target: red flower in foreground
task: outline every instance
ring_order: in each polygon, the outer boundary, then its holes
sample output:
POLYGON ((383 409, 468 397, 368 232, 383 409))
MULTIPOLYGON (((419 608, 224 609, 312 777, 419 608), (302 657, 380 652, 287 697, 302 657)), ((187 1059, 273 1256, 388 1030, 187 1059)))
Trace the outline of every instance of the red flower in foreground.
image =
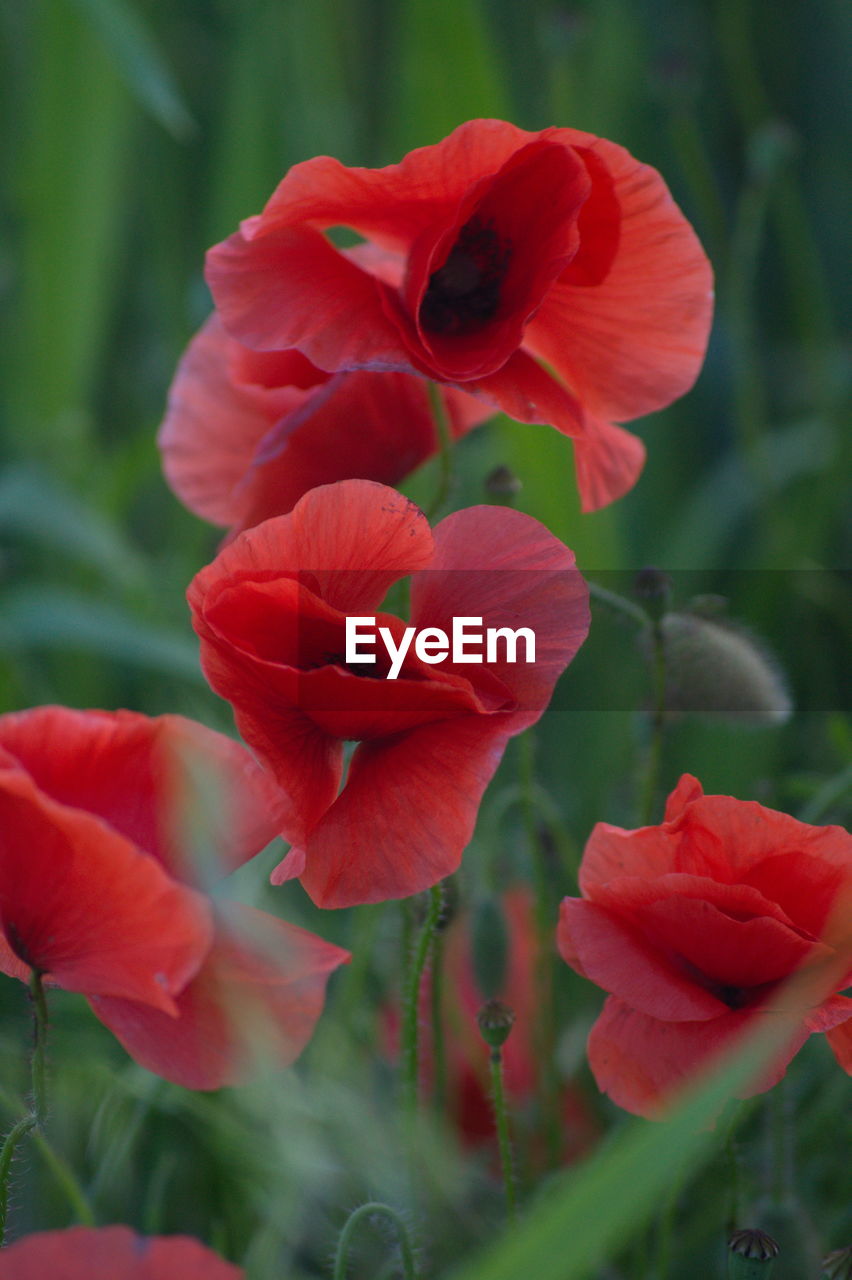
POLYGON ((852 900, 852 836, 839 827, 814 827, 758 804, 721 796, 705 796, 697 780, 685 774, 669 799, 663 825, 627 831, 602 823, 593 828, 579 874, 583 899, 564 899, 557 939, 562 956, 576 970, 611 993, 590 1037, 587 1054, 598 1085, 619 1105, 639 1115, 655 1115, 671 1093, 761 1017, 786 1006, 785 981, 805 967, 824 965, 834 990, 817 1007, 801 1009, 801 1026, 751 1093, 767 1090, 783 1076, 786 1066, 811 1033, 826 1030, 841 1062, 849 1069, 851 999, 838 993, 852 983, 848 916, 852 900))
POLYGON ((640 440, 614 425, 663 407, 690 388, 702 364, 712 313, 712 277, 706 256, 658 173, 612 142, 573 129, 551 128, 532 134, 500 120, 472 120, 435 145, 413 151, 399 164, 380 169, 347 168, 331 157, 320 156, 291 168, 263 210, 208 254, 207 278, 227 330, 242 344, 263 351, 295 347, 320 368, 413 372, 467 389, 521 422, 549 422, 574 439, 578 483, 585 510, 598 508, 629 490, 640 472, 645 452, 640 440), (341 251, 321 233, 339 224, 355 229, 367 242, 341 251))
MULTIPOLYGON (((277 779, 290 803, 281 830, 295 847, 275 875, 279 881, 297 875, 318 905, 336 907, 409 895, 453 872, 473 831, 479 802, 510 738, 540 718, 556 681, 588 633, 588 593, 570 552, 533 518, 505 508, 476 507, 451 515, 432 532, 421 511, 391 488, 353 479, 312 491, 290 513, 242 534, 193 580, 188 593, 205 673, 213 688, 232 703, 241 734, 277 779), (386 679, 390 666, 379 641, 376 664, 346 666, 346 615, 374 616, 392 583, 411 573, 411 625, 452 631, 454 616, 482 617, 482 627, 525 626, 536 633, 536 662, 507 662, 502 645, 495 661, 477 664, 426 664, 409 649, 397 679, 386 679), (358 739, 343 791, 344 742, 358 739)), ((381 613, 377 619, 399 645, 406 625, 396 616, 381 613)))
POLYGON ((94 1009, 135 1059, 154 1072, 191 1088, 214 1088, 238 1079, 246 1066, 248 1019, 263 1020, 270 1051, 281 1064, 292 1061, 305 1045, 322 1008, 326 979, 347 954, 305 931, 243 906, 217 910, 200 889, 209 878, 244 863, 271 840, 280 826, 280 798, 276 787, 239 744, 181 717, 43 707, 0 717, 0 969, 23 979, 35 967, 52 983, 87 994, 94 1009), (192 857, 192 849, 217 861, 207 868, 192 857))
MULTIPOLYGON (((439 444, 424 381, 406 374, 342 373, 334 377, 316 368, 296 350, 258 354, 228 337, 215 313, 191 342, 172 383, 167 413, 158 437, 167 482, 189 509, 215 524, 232 526, 235 532, 291 510, 300 497, 314 487, 347 478, 366 478, 394 485, 435 452, 439 444)), ((490 408, 452 388, 442 391, 453 433, 456 438, 490 415, 490 408)))
POLYGON ((139 1237, 127 1226, 110 1226, 101 1228, 78 1227, 34 1234, 21 1239, 0 1251, 0 1280, 153 1280, 241 1280, 244 1274, 241 1269, 223 1260, 195 1239, 184 1236, 158 1237, 139 1237))

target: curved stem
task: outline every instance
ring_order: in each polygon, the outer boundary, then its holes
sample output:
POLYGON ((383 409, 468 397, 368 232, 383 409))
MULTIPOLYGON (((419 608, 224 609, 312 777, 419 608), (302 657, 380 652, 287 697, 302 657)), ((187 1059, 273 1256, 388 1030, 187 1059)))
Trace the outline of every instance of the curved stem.
POLYGON ((649 625, 651 620, 649 614, 639 605, 627 598, 602 586, 591 580, 587 580, 590 596, 614 611, 628 617, 640 627, 644 629, 649 625))
POLYGON ((490 1070, 494 1111, 504 1186, 510 1222, 515 1222, 517 1215, 517 1178, 509 1125, 503 1078, 502 1050, 496 1046, 490 1052, 490 1070))
POLYGON ((6 1137, 0 1150, 0 1246, 4 1241, 8 1207, 9 1180, 12 1161, 19 1143, 36 1126, 36 1119, 32 1113, 18 1120, 6 1137))
POLYGON ((402 1052, 401 1056, 403 1105, 407 1113, 412 1114, 416 1110, 418 1089, 419 1041, 419 1000, 422 977, 427 964, 436 930, 444 905, 442 884, 431 887, 429 909, 406 978, 403 996, 402 1023, 402 1052))
POLYGON ((352 1213, 345 1224, 339 1238, 333 1272, 333 1280, 345 1280, 348 1253, 352 1237, 358 1226, 363 1220, 379 1216, 386 1218, 395 1228, 399 1242, 404 1280, 417 1280, 417 1273, 412 1246, 407 1228, 400 1214, 388 1205, 380 1202, 370 1202, 361 1206, 352 1213))
POLYGON ((448 499, 453 477, 452 456, 453 440, 448 413, 439 387, 433 381, 427 381, 427 389, 432 417, 435 423, 439 446, 439 476, 438 487, 426 513, 430 521, 442 508, 448 499))

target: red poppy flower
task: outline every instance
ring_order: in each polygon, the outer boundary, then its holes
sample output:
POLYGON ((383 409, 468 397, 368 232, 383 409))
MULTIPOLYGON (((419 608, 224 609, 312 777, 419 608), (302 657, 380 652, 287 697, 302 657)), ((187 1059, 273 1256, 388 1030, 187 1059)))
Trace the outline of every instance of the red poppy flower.
POLYGON ((599 508, 629 490, 641 470, 645 452, 640 440, 614 425, 663 407, 690 388, 703 361, 712 311, 712 280, 708 259, 658 173, 612 142, 573 129, 551 128, 532 134, 500 120, 472 120, 437 144, 413 151, 399 164, 376 170, 345 167, 330 157, 320 156, 291 168, 260 215, 244 221, 238 232, 208 253, 207 278, 227 330, 244 345, 263 351, 295 347, 322 369, 402 370, 463 387, 520 421, 550 423, 574 439, 578 483, 584 509, 599 508), (340 224, 355 229, 367 243, 337 250, 322 232, 340 224))
MULTIPOLYGON (((571 553, 534 519, 509 509, 478 507, 450 515, 432 532, 422 512, 396 492, 373 482, 352 480, 313 490, 290 513, 239 535, 192 583, 188 593, 205 673, 213 688, 232 703, 241 734, 274 775, 291 803, 281 830, 295 846, 276 874, 278 881, 298 874, 314 901, 323 906, 342 906, 413 894, 452 872, 473 830, 479 802, 509 739, 540 717, 558 677, 588 633, 588 594, 571 553), (426 663, 409 650, 397 679, 385 679, 391 665, 379 647, 376 664, 346 666, 346 615, 373 617, 392 583, 411 573, 411 624, 451 632, 454 616, 481 617, 483 628, 523 625, 536 633, 536 661, 510 663, 501 647, 498 660, 478 664, 426 663), (360 740, 341 792, 345 740, 360 740)), ((405 623, 384 613, 376 619, 399 644, 405 623)))
POLYGON ((244 1274, 241 1269, 225 1261, 195 1239, 184 1236, 158 1237, 139 1237, 127 1226, 110 1226, 101 1228, 77 1227, 35 1234, 22 1238, 0 1251, 0 1280, 99 1280, 241 1280, 244 1274))
MULTIPOLYGON (((189 509, 215 524, 232 526, 234 533, 290 510, 302 495, 318 485, 355 477, 395 484, 437 450, 436 430, 424 381, 406 374, 346 373, 333 376, 318 369, 297 351, 255 353, 227 336, 215 312, 188 346, 172 384, 166 416, 158 437, 167 482, 189 509)), ((448 387, 443 393, 453 434, 456 438, 488 417, 492 410, 472 397, 448 387)))
POLYGON ((76 711, 60 707, 44 707, 0 717, 0 819, 4 832, 0 870, 0 918, 5 944, 0 950, 0 969, 22 979, 35 966, 53 983, 87 995, 96 1013, 142 1065, 189 1088, 213 1088, 238 1080, 246 1065, 247 1043, 244 1022, 253 1007, 262 1006, 272 1052, 281 1063, 291 1062, 307 1041, 322 1007, 326 978, 347 954, 308 933, 245 907, 218 911, 199 889, 212 877, 238 866, 262 849, 279 830, 281 801, 277 788, 239 744, 177 715, 153 719, 131 712, 76 711))
POLYGON ((786 980, 801 969, 824 964, 833 989, 818 1007, 802 1009, 800 1028, 750 1094, 768 1089, 782 1077, 790 1060, 813 1031, 845 1032, 852 1017, 852 999, 837 993, 850 985, 848 920, 852 897, 852 836, 839 827, 814 827, 760 805, 723 796, 705 796, 697 780, 685 774, 669 799, 663 825, 627 831, 602 823, 594 828, 586 848, 580 874, 581 899, 565 898, 557 938, 562 957, 576 970, 611 993, 589 1039, 589 1061, 599 1085, 621 1107, 641 1115, 655 1115, 670 1093, 762 1016, 771 1014, 786 980))

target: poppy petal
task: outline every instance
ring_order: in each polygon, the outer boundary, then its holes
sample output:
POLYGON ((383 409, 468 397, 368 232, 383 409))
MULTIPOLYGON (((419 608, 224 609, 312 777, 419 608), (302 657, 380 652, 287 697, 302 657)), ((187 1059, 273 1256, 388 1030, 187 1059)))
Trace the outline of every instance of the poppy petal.
POLYGON ((187 1236, 141 1237, 125 1225, 98 1228, 82 1227, 32 1234, 13 1242, 0 1252, 0 1280, 109 1280, 187 1280, 242 1280, 244 1274, 241 1269, 223 1260, 198 1241, 187 1236))
POLYGON ((285 226, 251 239, 240 231, 207 252, 206 279, 227 332, 239 342, 263 352, 296 347, 323 371, 364 368, 379 371, 411 371, 411 359, 406 345, 384 302, 388 287, 382 280, 362 269, 352 257, 335 249, 320 232, 305 226, 285 226))
POLYGON ((229 368, 229 349, 234 345, 214 313, 191 341, 179 365, 169 392, 167 411, 157 437, 165 477, 171 489, 191 511, 214 524, 231 525, 244 519, 248 497, 238 489, 252 463, 258 445, 268 431, 272 422, 298 408, 310 396, 308 391, 288 385, 271 391, 254 387, 253 394, 233 381, 229 368))
POLYGON ((257 854, 279 833, 283 799, 273 783, 240 744, 189 719, 171 714, 153 718, 134 712, 81 711, 59 706, 44 706, 0 717, 0 743, 34 780, 40 790, 61 803, 96 815, 141 849, 159 860, 173 874, 195 886, 228 872, 257 854))
MULTIPOLYGON (((755 1026, 755 1015, 746 1011, 726 1011, 724 1015, 707 1021, 674 1022, 657 1020, 610 996, 591 1031, 587 1047, 589 1063, 599 1088, 619 1106, 633 1114, 657 1119, 677 1092, 710 1066, 726 1050, 732 1048, 737 1037, 755 1026)), ((745 1086, 737 1096, 749 1097, 772 1088, 784 1075, 789 1062, 808 1037, 809 1032, 803 1028, 792 1033, 773 1061, 759 1079, 745 1086)))
POLYGON ((616 500, 634 485, 644 465, 645 453, 644 445, 637 437, 595 415, 525 350, 519 350, 496 372, 471 384, 469 389, 483 395, 508 416, 522 422, 550 424, 574 441, 577 479, 583 510, 589 512, 616 500))
POLYGON ((201 970, 176 999, 177 1019, 128 1000, 93 998, 92 1008, 137 1062, 164 1078, 190 1089, 209 1090, 236 1084, 245 1079, 254 1061, 272 1061, 279 1067, 287 1067, 299 1056, 310 1038, 323 1007, 329 973, 351 958, 346 952, 311 933, 248 907, 231 905, 227 920, 218 922, 214 943, 201 970))
POLYGON ((840 1066, 847 1074, 852 1075, 852 1020, 846 1020, 843 1024, 832 1029, 827 1032, 827 1040, 840 1066))
MULTIPOLYGON (((481 618, 481 628, 526 628, 534 634, 535 661, 508 661, 509 647, 502 639, 496 651, 501 656, 482 665, 442 663, 440 670, 466 676, 476 688, 479 673, 486 671, 501 680, 515 697, 518 714, 512 720, 513 733, 538 718, 546 706, 556 682, 585 639, 589 628, 588 589, 577 568, 573 554, 535 519, 513 509, 479 506, 448 515, 434 530, 435 553, 428 569, 412 577, 411 618, 418 628, 437 627, 452 635, 455 617, 481 618)), ((518 659, 525 653, 522 637, 515 652, 518 659)))
MULTIPOLYGON (((438 441, 424 379, 397 373, 354 372, 337 376, 267 431, 240 480, 238 495, 241 513, 234 522, 244 529, 292 509, 298 500, 312 488, 352 478, 367 478, 383 484, 395 484, 437 451, 438 441)), ((492 414, 488 406, 452 388, 441 388, 453 437, 457 438, 492 414)), ((192 461, 202 471, 209 463, 198 439, 192 461)))
POLYGON ((583 899, 566 898, 562 901, 557 939, 560 953, 569 965, 576 956, 578 972, 602 988, 652 1018, 681 1021, 700 1021, 715 1019, 729 1011, 724 1002, 686 974, 675 962, 645 939, 639 931, 607 910, 583 899))
MULTIPOLYGON (((713 297, 712 271, 701 245, 656 170, 635 160, 625 149, 604 139, 587 137, 589 150, 611 175, 620 211, 618 248, 606 277, 593 287, 571 280, 571 270, 550 290, 527 330, 525 345, 549 363, 595 415, 607 420, 628 420, 659 409, 690 389, 702 365, 712 317, 713 297)), ((574 136, 582 156, 584 135, 563 131, 574 136)))
POLYGON ((212 929, 208 904, 202 896, 172 881, 154 859, 142 853, 95 816, 57 803, 37 790, 32 780, 21 771, 1 770, 0 775, 0 827, 5 833, 0 869, 0 918, 6 938, 18 958, 68 990, 132 998, 173 1014, 176 995, 199 968, 210 945, 212 929))
POLYGON ((270 228, 305 222, 318 228, 347 225, 390 251, 404 252, 420 234, 432 228, 439 219, 449 216, 471 185, 497 172, 513 153, 539 136, 497 119, 478 119, 463 123, 440 142, 410 151, 400 163, 378 169, 350 168, 327 156, 317 157, 292 167, 269 200, 261 217, 252 221, 251 234, 262 235, 270 228))
POLYGON ((187 597, 198 625, 209 602, 229 579, 239 580, 312 576, 314 589, 333 608, 348 612, 375 611, 393 582, 427 565, 433 553, 432 534, 424 514, 410 501, 394 490, 369 481, 353 479, 315 489, 304 496, 289 515, 278 517, 245 532, 222 550, 212 564, 201 570, 190 585, 187 597))
POLYGON ((409 896, 436 883, 456 869, 474 830, 479 803, 505 749, 506 735, 493 721, 467 717, 425 726, 402 736, 363 744, 355 751, 344 791, 309 836, 302 884, 313 900, 321 907, 340 907, 409 896))

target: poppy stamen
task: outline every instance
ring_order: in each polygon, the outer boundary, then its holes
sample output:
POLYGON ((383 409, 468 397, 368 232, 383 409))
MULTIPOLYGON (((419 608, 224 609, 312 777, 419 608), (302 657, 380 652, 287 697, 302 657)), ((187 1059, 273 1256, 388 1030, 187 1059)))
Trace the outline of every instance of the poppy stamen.
POLYGON ((420 322, 423 329, 436 333, 461 334, 477 330, 494 318, 500 306, 502 285, 507 272, 512 252, 510 243, 501 240, 491 220, 485 221, 473 216, 461 229, 458 238, 442 266, 431 274, 420 308, 420 322))

